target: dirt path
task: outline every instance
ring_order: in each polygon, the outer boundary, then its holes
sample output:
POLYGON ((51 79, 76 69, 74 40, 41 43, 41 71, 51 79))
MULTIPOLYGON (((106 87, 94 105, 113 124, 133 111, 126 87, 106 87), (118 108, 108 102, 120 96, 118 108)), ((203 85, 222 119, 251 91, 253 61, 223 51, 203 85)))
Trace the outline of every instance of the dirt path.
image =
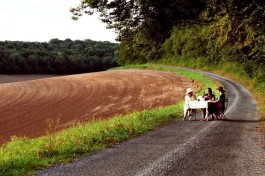
POLYGON ((214 175, 219 176, 229 175, 238 176, 264 176, 265 170, 265 152, 261 145, 264 141, 264 135, 258 132, 259 124, 256 104, 251 94, 242 86, 230 80, 210 74, 208 75, 222 82, 226 90, 226 94, 229 99, 229 105, 226 114, 229 119, 228 121, 211 121, 207 122, 193 121, 179 121, 155 131, 146 134, 138 138, 123 143, 114 147, 106 149, 91 156, 78 159, 74 162, 63 164, 58 164, 49 169, 40 172, 35 176, 61 176, 82 175, 97 176, 101 175, 116 176, 151 176, 163 176, 167 175, 172 176, 189 176, 193 175, 202 176, 210 176, 214 175))
POLYGON ((110 71, 86 74, 82 74, 33 80, 28 79, 40 78, 37 76, 32 78, 28 77, 24 77, 28 81, 22 81, 23 77, 9 77, 0 76, 1 82, 12 82, 0 84, 0 110, 1 114, 0 123, 0 144, 9 140, 11 136, 26 137, 37 137, 49 132, 69 127, 75 123, 89 121, 95 119, 102 119, 111 117, 117 114, 124 114, 136 110, 140 110, 173 104, 182 99, 186 88, 192 85, 184 78, 170 72, 147 70, 118 70, 116 71, 110 71), (13 82, 14 81, 20 81, 22 82, 13 82))

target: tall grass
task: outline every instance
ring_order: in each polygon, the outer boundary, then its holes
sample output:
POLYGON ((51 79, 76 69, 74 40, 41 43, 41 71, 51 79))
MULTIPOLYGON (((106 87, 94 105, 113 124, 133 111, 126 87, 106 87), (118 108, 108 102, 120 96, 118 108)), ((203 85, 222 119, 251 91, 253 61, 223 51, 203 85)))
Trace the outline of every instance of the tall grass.
MULTIPOLYGON (((11 141, 0 148, 0 175, 22 175, 31 174, 40 169, 49 166, 54 163, 63 162, 67 162, 81 155, 87 155, 91 153, 116 144, 124 140, 127 140, 140 135, 144 133, 158 128, 173 121, 182 117, 183 111, 183 102, 171 106, 138 112, 134 112, 124 116, 117 116, 107 120, 90 122, 86 124, 80 124, 60 132, 35 139, 18 138, 14 137, 11 141)), ((138 66, 128 66, 131 68, 140 68, 166 70, 172 71, 178 74, 181 74, 195 80, 202 81, 201 85, 207 86, 216 86, 216 82, 213 82, 200 74, 186 72, 186 71, 166 67, 150 65, 142 65, 138 66)))

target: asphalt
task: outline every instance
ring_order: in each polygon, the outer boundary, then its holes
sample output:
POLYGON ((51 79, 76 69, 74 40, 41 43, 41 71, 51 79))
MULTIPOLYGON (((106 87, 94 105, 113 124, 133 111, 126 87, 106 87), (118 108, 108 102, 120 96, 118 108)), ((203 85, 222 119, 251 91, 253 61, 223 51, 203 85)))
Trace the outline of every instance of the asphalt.
POLYGON ((228 79, 217 76, 209 73, 204 73, 220 81, 224 86, 226 91, 226 95, 229 99, 226 115, 229 120, 225 121, 177 121, 156 131, 150 132, 137 138, 122 143, 113 147, 105 149, 90 156, 84 156, 70 163, 62 164, 57 164, 47 169, 38 172, 35 176, 106 176, 116 176, 127 175, 140 176, 149 175, 156 176, 175 175, 188 176, 195 175, 216 176, 223 175, 228 176, 232 175, 234 176, 265 175, 265 148, 261 144, 265 142, 264 135, 259 132, 260 124, 256 103, 251 94, 242 86, 228 79))

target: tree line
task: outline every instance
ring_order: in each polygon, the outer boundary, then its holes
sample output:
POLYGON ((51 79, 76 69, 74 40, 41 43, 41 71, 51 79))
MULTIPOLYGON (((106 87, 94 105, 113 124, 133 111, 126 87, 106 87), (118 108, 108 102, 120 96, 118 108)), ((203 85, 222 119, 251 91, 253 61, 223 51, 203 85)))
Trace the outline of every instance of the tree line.
POLYGON ((0 73, 3 74, 27 73, 30 74, 66 74, 79 73, 100 71, 117 66, 118 53, 118 49, 119 45, 114 43, 106 42, 100 42, 89 40, 76 40, 72 41, 71 39, 60 40, 55 38, 50 40, 49 42, 34 42, 12 41, 0 41, 0 73))
POLYGON ((117 40, 120 41, 119 64, 154 62, 162 60, 177 63, 196 63, 198 67, 202 63, 214 67, 224 63, 234 63, 244 70, 244 73, 258 82, 265 82, 265 39, 264 35, 265 29, 265 0, 155 0, 125 0, 107 0, 103 1, 99 0, 92 0, 88 1, 81 1, 79 5, 71 9, 75 21, 84 14, 100 13, 101 20, 108 25, 108 27, 116 30, 118 34, 117 40))
POLYGON ((253 0, 246 0, 242 1, 236 0, 227 1, 214 0, 208 1, 207 8, 202 12, 201 17, 204 22, 206 23, 189 26, 174 26, 170 37, 166 39, 161 48, 164 60, 174 60, 177 62, 182 62, 190 63, 192 67, 200 67, 209 66, 216 67, 229 66, 229 64, 236 64, 238 73, 241 69, 243 74, 259 83, 265 82, 265 18, 265 1, 253 0))

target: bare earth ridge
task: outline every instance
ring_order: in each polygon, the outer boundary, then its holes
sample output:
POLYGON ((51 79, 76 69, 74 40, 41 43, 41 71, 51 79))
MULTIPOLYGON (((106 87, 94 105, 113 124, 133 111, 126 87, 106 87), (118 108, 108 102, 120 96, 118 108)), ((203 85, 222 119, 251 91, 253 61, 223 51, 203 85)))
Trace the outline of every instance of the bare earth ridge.
POLYGON ((102 119, 111 117, 118 114, 124 114, 136 110, 140 110, 169 105, 177 102, 182 99, 186 88, 192 86, 190 82, 185 78, 170 72, 149 70, 118 70, 111 71, 47 78, 43 78, 46 76, 10 76, 0 75, 0 110, 1 115, 0 122, 0 144, 9 141, 12 136, 24 137, 24 136, 32 138, 42 136, 48 132, 52 132, 66 128, 78 122, 86 122, 95 119, 102 119))

